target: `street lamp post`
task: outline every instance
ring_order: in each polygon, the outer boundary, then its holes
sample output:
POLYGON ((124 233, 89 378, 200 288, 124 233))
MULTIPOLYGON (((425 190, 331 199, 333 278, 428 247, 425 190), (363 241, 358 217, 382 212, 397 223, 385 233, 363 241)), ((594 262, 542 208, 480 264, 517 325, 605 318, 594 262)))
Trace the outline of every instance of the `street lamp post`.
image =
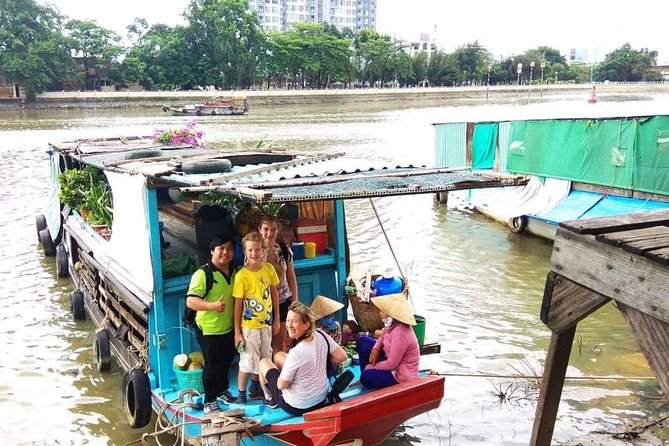
POLYGON ((531 60, 530 65, 529 85, 528 92, 528 101, 530 100, 532 83, 533 71, 533 70, 535 66, 535 62, 531 60))
POLYGON ((516 99, 518 96, 518 94, 520 82, 520 77, 522 70, 522 63, 518 63, 517 66, 517 82, 516 95, 516 99))
POLYGON ((540 91, 540 95, 542 98, 543 94, 543 84, 544 74, 545 62, 546 61, 542 60, 541 65, 541 74, 540 91))
POLYGON ((489 96, 490 78, 492 66, 492 63, 488 63, 487 80, 486 99, 487 101, 489 96))

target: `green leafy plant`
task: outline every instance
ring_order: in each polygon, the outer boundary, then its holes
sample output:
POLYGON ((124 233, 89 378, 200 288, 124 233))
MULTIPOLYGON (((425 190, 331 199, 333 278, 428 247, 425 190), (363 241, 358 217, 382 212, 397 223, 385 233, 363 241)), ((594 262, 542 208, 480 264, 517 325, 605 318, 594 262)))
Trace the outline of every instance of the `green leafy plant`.
POLYGON ((82 169, 72 169, 66 170, 59 175, 58 180, 60 184, 59 201, 73 209, 81 209, 86 200, 86 192, 92 184, 102 180, 98 171, 90 165, 82 169))
POLYGON ((113 213, 112 207, 111 192, 107 183, 104 177, 98 170, 91 166, 87 166, 82 169, 70 169, 65 171, 60 174, 58 179, 60 184, 59 200, 70 208, 79 210, 83 214, 87 214, 86 219, 93 225, 102 225, 110 227, 112 223, 113 213))

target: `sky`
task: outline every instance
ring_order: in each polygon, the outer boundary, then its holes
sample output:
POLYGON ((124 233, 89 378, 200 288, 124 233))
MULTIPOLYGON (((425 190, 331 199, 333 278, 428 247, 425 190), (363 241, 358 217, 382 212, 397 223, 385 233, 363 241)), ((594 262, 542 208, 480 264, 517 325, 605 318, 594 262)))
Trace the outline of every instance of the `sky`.
MULTIPOLYGON (((636 49, 646 48, 659 51, 658 63, 669 63, 669 39, 664 32, 669 11, 669 0, 637 0, 633 2, 617 0, 459 0, 377 0, 377 31, 407 41, 418 40, 421 33, 429 33, 440 48, 450 53, 458 47, 477 40, 496 57, 507 57, 540 46, 554 47, 566 55, 570 48, 585 48, 600 61, 610 51, 628 42, 636 49)), ((75 0, 49 0, 63 14, 73 19, 94 20, 100 25, 125 36, 125 28, 137 17, 145 17, 150 24, 163 23, 171 26, 184 23, 181 15, 188 4, 188 0, 116 0, 103 6, 99 2, 75 0)), ((44 4, 47 0, 38 0, 44 4)))

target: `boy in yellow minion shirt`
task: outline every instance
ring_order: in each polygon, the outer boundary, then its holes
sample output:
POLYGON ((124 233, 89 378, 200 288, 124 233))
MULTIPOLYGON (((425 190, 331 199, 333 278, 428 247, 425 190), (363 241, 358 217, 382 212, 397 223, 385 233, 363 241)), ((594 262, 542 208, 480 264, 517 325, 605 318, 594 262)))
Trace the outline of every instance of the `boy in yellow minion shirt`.
MULTIPOLYGON (((252 382, 249 391, 249 399, 257 399, 264 396, 259 381, 259 363, 261 359, 272 357, 272 336, 278 334, 280 326, 279 321, 279 310, 277 286, 280 281, 274 268, 270 263, 263 261, 263 240, 259 233, 253 232, 246 235, 241 242, 245 256, 245 266, 237 272, 233 288, 234 306, 235 345, 240 351, 240 356, 238 380, 239 396, 236 403, 243 404, 247 403, 246 390, 248 379, 248 373, 252 373, 252 382)), ((266 405, 272 406, 273 402, 269 400, 265 400, 266 405)))

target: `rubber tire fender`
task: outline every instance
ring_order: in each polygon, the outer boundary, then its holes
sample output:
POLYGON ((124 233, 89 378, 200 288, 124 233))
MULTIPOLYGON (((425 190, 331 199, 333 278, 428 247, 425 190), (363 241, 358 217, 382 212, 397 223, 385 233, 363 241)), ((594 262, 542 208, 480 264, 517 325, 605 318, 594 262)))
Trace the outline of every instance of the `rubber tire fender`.
POLYGON ((68 277, 69 273, 68 268, 68 256, 67 252, 63 243, 60 243, 56 248, 55 259, 56 257, 56 267, 57 277, 61 278, 68 277))
POLYGON ((511 232, 517 234, 523 233, 527 228, 528 223, 528 219, 526 215, 523 215, 512 218, 509 223, 509 227, 511 232))
POLYGON ((85 320, 86 317, 84 301, 84 297, 83 293, 79 290, 74 290, 70 295, 70 310, 74 320, 76 321, 85 320))
POLYGON ((183 173, 190 174, 221 173, 225 173, 230 172, 232 168, 232 162, 228 159, 212 159, 214 160, 200 161, 187 161, 182 163, 181 169, 183 173))
POLYGON ((45 256, 51 257, 55 256, 56 252, 56 247, 47 227, 39 232, 39 239, 43 249, 45 256))
POLYGON ((129 160, 134 159, 138 159, 153 158, 162 156, 163 152, 159 149, 142 149, 136 150, 130 152, 126 154, 125 159, 129 160))
POLYGON ((47 226, 46 217, 42 214, 37 214, 35 218, 37 235, 38 242, 41 242, 40 235, 40 231, 41 231, 47 228, 47 226))
POLYGON ((102 330, 95 333, 94 346, 94 350, 97 369, 100 372, 106 372, 110 370, 112 365, 110 341, 109 338, 109 332, 106 330, 102 330))
POLYGON ((151 402, 150 386, 148 376, 140 369, 133 369, 124 375, 122 386, 122 399, 124 412, 129 425, 133 428, 140 428, 145 426, 150 422, 152 409, 151 402))

